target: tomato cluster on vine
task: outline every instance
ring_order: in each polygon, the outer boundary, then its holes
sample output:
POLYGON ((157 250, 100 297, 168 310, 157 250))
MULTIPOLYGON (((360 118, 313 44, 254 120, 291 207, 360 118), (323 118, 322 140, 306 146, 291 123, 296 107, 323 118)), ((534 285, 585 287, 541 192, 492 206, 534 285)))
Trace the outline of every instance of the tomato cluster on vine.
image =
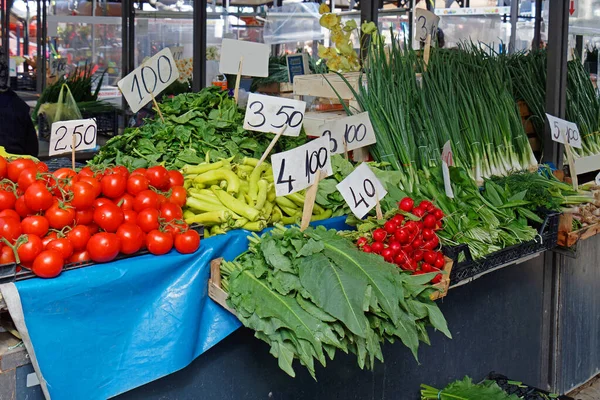
POLYGON ((37 276, 49 278, 59 275, 66 263, 99 262, 110 262, 120 254, 130 255, 144 249, 155 255, 167 254, 173 247, 181 253, 191 253, 196 251, 200 244, 200 235, 184 223, 182 209, 187 197, 182 174, 176 170, 169 171, 161 166, 137 169, 130 173, 124 166, 117 166, 101 169, 83 168, 78 172, 64 167, 50 174, 45 163, 22 158, 9 161, 0 156, 0 264, 16 263, 31 270, 37 276))
MULTIPOLYGON (((355 244, 365 252, 379 254, 388 262, 396 264, 399 268, 417 274, 439 272, 444 268, 445 262, 444 254, 439 250, 440 244, 436 231, 442 228, 444 213, 430 202, 425 200, 415 207, 413 199, 406 197, 401 200, 398 207, 400 211, 385 222, 382 227, 375 229, 367 236, 360 237, 355 244)), ((442 275, 438 273, 434 277, 431 282, 435 284, 441 281, 442 275)))

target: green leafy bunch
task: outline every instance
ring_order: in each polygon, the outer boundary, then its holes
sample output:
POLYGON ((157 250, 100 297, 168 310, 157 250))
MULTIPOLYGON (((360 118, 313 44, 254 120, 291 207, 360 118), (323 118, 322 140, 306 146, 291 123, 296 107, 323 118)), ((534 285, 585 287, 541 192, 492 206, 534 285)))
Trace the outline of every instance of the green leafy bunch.
POLYGON ((442 390, 439 390, 430 386, 421 384, 421 400, 497 400, 517 400, 520 398, 515 395, 509 395, 498 386, 496 382, 488 380, 478 384, 473 383, 471 377, 466 377, 462 380, 458 380, 450 384, 442 390))

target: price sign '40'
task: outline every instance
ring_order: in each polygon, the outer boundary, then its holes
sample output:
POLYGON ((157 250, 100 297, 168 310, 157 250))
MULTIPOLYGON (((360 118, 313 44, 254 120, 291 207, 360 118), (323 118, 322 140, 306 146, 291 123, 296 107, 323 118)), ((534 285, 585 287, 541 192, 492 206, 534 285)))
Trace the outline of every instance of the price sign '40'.
POLYGON ((118 82, 118 86, 130 107, 133 112, 137 112, 172 83, 180 76, 170 49, 166 48, 161 51, 149 59, 120 81, 118 82))
POLYGON ((87 119, 83 120, 61 121, 52 124, 49 145, 49 157, 56 154, 69 153, 73 151, 73 135, 75 138, 75 151, 76 151, 96 148, 97 132, 97 127, 96 122, 92 119, 87 119))
POLYGON ((567 143, 573 147, 582 148, 582 143, 580 134, 578 128, 576 124, 553 116, 546 113, 546 115, 550 124, 551 133, 553 141, 559 142, 564 144, 566 139, 567 143))
POLYGON ((321 171, 320 178, 324 178, 332 174, 332 170, 330 156, 328 138, 322 137, 289 151, 273 154, 271 158, 275 183, 276 196, 284 196, 302 190, 312 185, 315 181, 314 177, 317 171, 321 171))
POLYGON ((354 214, 359 218, 363 218, 387 193, 384 187, 366 163, 362 163, 355 170, 336 186, 339 191, 354 214))
POLYGON ((339 154, 352 150, 370 145, 376 143, 376 137, 367 111, 366 112, 333 121, 325 124, 320 127, 321 136, 328 136, 330 143, 330 150, 332 154, 339 154))
POLYGON ((287 128, 283 135, 288 136, 298 136, 301 131, 306 105, 304 101, 295 100, 262 95, 251 93, 249 97, 244 120, 244 129, 268 133, 279 133, 287 124, 287 128))

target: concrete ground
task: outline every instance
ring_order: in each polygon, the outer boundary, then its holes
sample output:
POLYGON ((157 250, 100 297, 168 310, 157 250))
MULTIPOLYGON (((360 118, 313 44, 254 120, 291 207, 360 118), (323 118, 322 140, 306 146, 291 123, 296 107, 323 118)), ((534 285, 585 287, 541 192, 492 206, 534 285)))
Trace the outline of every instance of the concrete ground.
POLYGON ((568 394, 571 397, 576 400, 600 400, 600 376, 596 376, 596 377, 582 387, 568 394))

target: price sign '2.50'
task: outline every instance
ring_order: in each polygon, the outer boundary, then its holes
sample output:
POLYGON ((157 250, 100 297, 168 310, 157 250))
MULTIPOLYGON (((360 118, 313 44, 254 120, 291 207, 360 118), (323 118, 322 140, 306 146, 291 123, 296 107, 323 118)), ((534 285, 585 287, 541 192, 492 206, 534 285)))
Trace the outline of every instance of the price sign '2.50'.
POLYGON ((291 150, 275 154, 271 156, 276 193, 277 196, 284 196, 306 188, 312 185, 315 181, 314 175, 320 170, 320 178, 324 178, 332 174, 332 170, 330 157, 328 137, 322 137, 291 150))
POLYGON ((295 100, 255 94, 250 94, 244 120, 244 129, 268 133, 278 133, 287 125, 284 136, 298 136, 301 131, 306 105, 304 101, 295 100))
POLYGON ((51 133, 49 144, 49 157, 56 154, 69 153, 73 151, 73 136, 75 139, 75 151, 76 151, 96 148, 97 132, 97 127, 96 122, 92 119, 87 119, 83 120, 61 121, 52 124, 51 133))
POLYGON ((366 163, 362 163, 355 170, 336 186, 339 191, 354 214, 359 218, 363 218, 387 193, 384 187, 366 163))
POLYGON ((118 82, 118 86, 130 107, 133 112, 137 112, 172 83, 180 76, 170 49, 166 48, 161 51, 149 59, 120 81, 118 82))

